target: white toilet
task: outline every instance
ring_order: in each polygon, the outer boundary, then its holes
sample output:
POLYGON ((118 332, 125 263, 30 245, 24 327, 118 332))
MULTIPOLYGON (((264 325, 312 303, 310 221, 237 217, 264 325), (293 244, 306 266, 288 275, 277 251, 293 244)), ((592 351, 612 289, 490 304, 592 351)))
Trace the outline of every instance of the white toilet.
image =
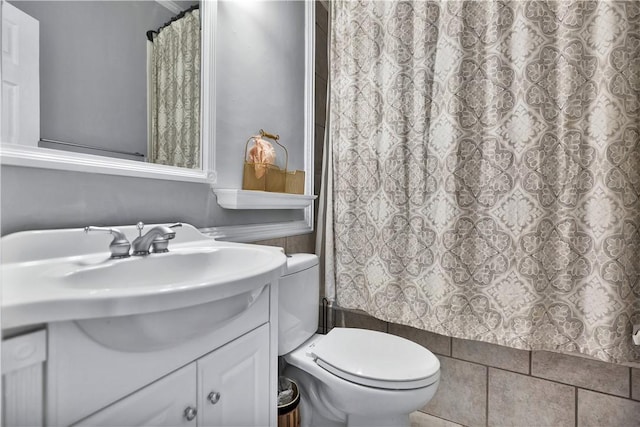
POLYGON ((284 375, 296 381, 301 392, 301 414, 303 427, 352 426, 382 427, 409 426, 409 414, 425 405, 434 395, 439 383, 440 367, 438 359, 426 348, 403 338, 381 332, 349 328, 334 328, 326 335, 316 334, 318 322, 319 269, 317 256, 309 254, 296 254, 289 257, 279 288, 279 355, 283 356, 287 364, 284 375))

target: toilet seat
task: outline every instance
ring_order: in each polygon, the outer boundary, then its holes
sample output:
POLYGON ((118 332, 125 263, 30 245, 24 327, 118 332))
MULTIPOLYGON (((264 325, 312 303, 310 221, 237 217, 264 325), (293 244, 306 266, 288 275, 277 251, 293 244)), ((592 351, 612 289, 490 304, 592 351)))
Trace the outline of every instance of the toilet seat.
POLYGON ((375 331, 351 328, 334 328, 310 349, 317 365, 333 374, 348 381, 358 384, 382 389, 399 390, 415 389, 429 386, 438 380, 440 365, 438 359, 427 349, 409 340, 389 334, 375 331))

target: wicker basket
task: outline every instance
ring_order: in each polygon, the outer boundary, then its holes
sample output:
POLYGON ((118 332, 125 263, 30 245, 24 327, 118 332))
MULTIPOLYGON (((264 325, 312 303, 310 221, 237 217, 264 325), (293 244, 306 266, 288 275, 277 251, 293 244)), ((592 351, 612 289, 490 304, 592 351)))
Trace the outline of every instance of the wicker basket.
POLYGON ((278 166, 271 164, 258 164, 247 161, 248 145, 255 137, 249 138, 245 145, 244 159, 243 180, 242 189, 296 194, 304 194, 304 190, 305 172, 300 170, 290 171, 287 170, 288 162, 288 152, 285 146, 279 142, 279 136, 268 133, 260 129, 260 136, 271 139, 284 150, 285 156, 285 168, 281 170, 278 166), (256 177, 256 166, 263 166, 266 172, 259 178, 256 177))
POLYGON ((284 192, 286 180, 285 175, 285 170, 283 170, 274 165, 268 164, 262 164, 265 168, 265 172, 263 176, 259 178, 256 177, 255 171, 256 164, 254 163, 245 161, 244 165, 242 190, 254 190, 276 192, 284 192))
POLYGON ((285 190, 286 193, 297 194, 304 194, 305 178, 305 172, 301 170, 296 170, 294 171, 286 171, 285 190))

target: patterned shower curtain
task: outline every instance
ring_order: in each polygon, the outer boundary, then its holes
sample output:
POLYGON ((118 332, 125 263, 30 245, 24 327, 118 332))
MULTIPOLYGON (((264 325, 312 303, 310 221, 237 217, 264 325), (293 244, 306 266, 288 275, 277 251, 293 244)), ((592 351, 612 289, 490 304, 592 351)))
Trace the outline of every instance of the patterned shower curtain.
POLYGON ((333 153, 333 237, 337 303, 343 307, 363 310, 378 318, 460 338, 484 341, 519 348, 583 353, 610 362, 639 361, 640 351, 631 342, 632 325, 640 322, 640 3, 592 1, 393 1, 332 1, 330 142, 333 153))
POLYGON ((190 168, 200 168, 200 94, 201 38, 199 9, 195 9, 159 31, 154 37, 152 49, 150 90, 151 94, 151 125, 149 149, 149 161, 155 163, 190 168))

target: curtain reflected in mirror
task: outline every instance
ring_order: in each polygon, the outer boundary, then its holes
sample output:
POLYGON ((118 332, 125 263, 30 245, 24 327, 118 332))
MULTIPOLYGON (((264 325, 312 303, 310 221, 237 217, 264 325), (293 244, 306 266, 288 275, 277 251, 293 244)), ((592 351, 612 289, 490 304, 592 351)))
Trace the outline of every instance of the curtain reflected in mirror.
POLYGON ((148 147, 149 161, 156 163, 189 168, 200 168, 200 54, 200 11, 196 8, 186 12, 173 21, 156 32, 149 32, 149 63, 150 123, 148 147))

